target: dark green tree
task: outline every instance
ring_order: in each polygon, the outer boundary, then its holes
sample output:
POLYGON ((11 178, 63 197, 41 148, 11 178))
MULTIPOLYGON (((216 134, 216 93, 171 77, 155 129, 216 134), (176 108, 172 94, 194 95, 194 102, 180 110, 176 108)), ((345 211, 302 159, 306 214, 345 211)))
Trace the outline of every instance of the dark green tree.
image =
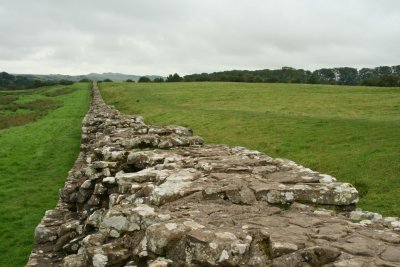
POLYGON ((380 66, 375 68, 375 72, 380 76, 387 75, 391 75, 392 73, 392 68, 388 66, 380 66))
POLYGON ((307 82, 307 83, 312 84, 317 84, 318 82, 318 74, 317 74, 314 72, 309 78, 307 82))
POLYGON ((337 68, 335 69, 337 77, 337 84, 342 85, 357 85, 358 83, 358 73, 357 69, 353 68, 345 67, 341 67, 343 68, 337 68))
POLYGON ((148 78, 149 77, 144 76, 143 76, 139 78, 138 82, 141 83, 147 83, 152 81, 148 78))
POLYGON ((71 85, 75 82, 72 81, 63 79, 63 80, 58 81, 59 84, 64 85, 71 85))
POLYGON ((313 73, 315 76, 317 80, 316 84, 317 83, 324 84, 336 84, 337 81, 336 80, 338 75, 336 70, 334 69, 324 68, 314 71, 313 73))
POLYGON ((164 82, 164 79, 161 77, 157 77, 155 78, 154 78, 153 82, 159 82, 157 83, 164 82))
POLYGON ((393 87, 400 86, 399 82, 400 80, 399 78, 394 75, 384 75, 380 76, 380 79, 378 83, 378 86, 391 87, 393 87))
POLYGON ((392 66, 392 70, 393 74, 399 77, 400 79, 400 65, 396 65, 398 66, 392 66))
POLYGON ((182 82, 183 80, 183 78, 176 73, 175 74, 171 75, 173 74, 168 75, 167 80, 166 78, 166 82, 182 82))

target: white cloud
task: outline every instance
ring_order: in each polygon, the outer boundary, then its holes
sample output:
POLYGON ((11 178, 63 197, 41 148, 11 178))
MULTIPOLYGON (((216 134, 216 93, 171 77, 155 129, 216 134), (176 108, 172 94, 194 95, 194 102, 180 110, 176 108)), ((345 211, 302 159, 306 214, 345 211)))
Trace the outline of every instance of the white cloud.
POLYGON ((350 66, 358 67, 400 64, 400 51, 397 47, 400 42, 400 0, 326 0, 322 1, 308 0, 250 0, 246 1, 236 0, 138 0, 134 1, 122 0, 59 1, 49 0, 24 1, 18 0, 2 0, 0 4, 0 66, 6 71, 17 73, 57 73, 76 74, 111 71, 133 74, 158 74, 165 75, 175 72, 184 74, 232 69, 251 69, 278 68, 284 66, 312 69, 321 67, 350 66))

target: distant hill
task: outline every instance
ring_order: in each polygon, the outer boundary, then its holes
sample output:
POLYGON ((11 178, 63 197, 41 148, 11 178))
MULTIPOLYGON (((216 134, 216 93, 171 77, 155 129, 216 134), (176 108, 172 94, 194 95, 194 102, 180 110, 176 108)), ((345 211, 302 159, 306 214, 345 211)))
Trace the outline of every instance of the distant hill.
POLYGON ((17 76, 22 76, 30 79, 39 80, 49 80, 53 81, 66 80, 76 82, 84 78, 87 78, 83 75, 79 75, 73 76, 69 75, 57 74, 44 74, 46 75, 38 74, 13 74, 17 76))
POLYGON ((103 74, 96 73, 92 73, 85 75, 85 78, 87 78, 91 80, 95 80, 97 81, 106 79, 110 79, 117 82, 125 81, 128 79, 130 79, 136 81, 142 76, 134 75, 123 74, 119 73, 108 72, 106 73, 101 73, 103 74))
MULTIPOLYGON (((91 73, 84 75, 73 75, 75 76, 68 75, 56 74, 42 75, 38 75, 34 74, 24 75, 25 76, 31 76, 37 79, 54 80, 67 80, 76 82, 82 79, 86 79, 99 81, 102 80, 107 79, 111 79, 112 81, 119 82, 125 81, 128 79, 130 79, 134 81, 138 81, 141 76, 137 75, 122 74, 120 73, 107 72, 105 73, 91 73)), ((152 80, 155 78, 163 77, 162 76, 154 75, 146 75, 146 77, 150 78, 152 80)))
MULTIPOLYGON (((89 79, 99 81, 99 80, 110 79, 117 82, 125 81, 128 79, 130 79, 134 81, 138 81, 141 76, 137 75, 132 75, 117 73, 116 73, 109 72, 100 74, 96 73, 92 73, 85 75, 84 76, 89 79)), ((154 80, 156 78, 160 78, 160 77, 164 78, 164 77, 156 75, 147 75, 145 76, 152 80, 154 80)))
POLYGON ((48 77, 42 76, 44 77, 39 77, 32 75, 16 75, 10 74, 6 72, 0 72, 0 90, 16 90, 36 88, 44 86, 49 86, 58 84, 69 85, 74 82, 71 80, 60 77, 58 78, 48 77))
MULTIPOLYGON (((126 74, 116 73, 109 72, 100 74, 98 73, 92 73, 85 75, 74 75, 52 74, 43 75, 41 74, 10 74, 6 72, 0 72, 0 90, 14 90, 34 88, 51 85, 59 84, 63 84, 65 85, 85 79, 100 81, 107 79, 117 82, 125 81, 129 79, 134 81, 138 81, 141 76, 137 75, 130 75, 126 74)), ((150 80, 154 80, 156 78, 165 78, 157 75, 146 75, 150 80)))
MULTIPOLYGON (((105 79, 109 79, 115 82, 123 82, 129 79, 133 80, 134 81, 138 81, 141 76, 139 75, 129 74, 125 74, 113 72, 105 72, 103 73, 91 73, 84 75, 76 75, 74 76, 58 74, 42 75, 36 75, 37 77, 41 77, 49 79, 66 80, 68 80, 76 82, 82 79, 86 79, 98 81, 101 81, 105 79)), ((146 77, 151 78, 149 79, 154 80, 154 78, 159 78, 163 76, 153 75, 146 75, 146 77)))

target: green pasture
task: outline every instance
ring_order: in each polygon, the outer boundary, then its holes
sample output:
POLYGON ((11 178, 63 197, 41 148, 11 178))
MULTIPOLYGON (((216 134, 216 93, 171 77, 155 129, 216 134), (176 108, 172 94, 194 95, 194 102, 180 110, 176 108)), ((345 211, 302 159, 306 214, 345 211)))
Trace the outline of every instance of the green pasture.
POLYGON ((34 229, 43 216, 46 210, 54 208, 58 199, 58 191, 63 185, 68 173, 79 153, 81 129, 81 122, 88 108, 90 100, 89 83, 80 83, 69 86, 53 86, 33 90, 15 91, 0 91, 0 233, 0 266, 22 266, 26 263, 34 241, 34 229))
POLYGON ((362 209, 379 212, 385 215, 400 216, 399 198, 400 194, 400 88, 351 87, 345 86, 290 84, 220 83, 101 83, 100 88, 104 99, 124 113, 144 115, 146 123, 159 124, 177 124, 192 128, 195 134, 204 137, 207 143, 221 143, 233 146, 243 146, 261 151, 269 156, 288 158, 320 172, 332 175, 340 180, 353 183, 358 189, 361 195, 359 205, 362 209))

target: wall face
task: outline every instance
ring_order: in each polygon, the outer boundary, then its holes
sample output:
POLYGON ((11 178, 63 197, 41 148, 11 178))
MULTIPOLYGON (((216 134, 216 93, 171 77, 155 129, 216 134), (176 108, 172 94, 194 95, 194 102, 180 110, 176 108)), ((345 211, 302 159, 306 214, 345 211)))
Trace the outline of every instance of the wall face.
POLYGON ((178 126, 162 126, 146 125, 141 117, 124 115, 104 103, 94 83, 91 108, 83 122, 81 152, 73 168, 70 172, 56 208, 47 212, 35 231, 36 245, 26 266, 259 266, 318 266, 330 263, 334 266, 350 266, 368 264, 394 266, 400 262, 400 222, 394 218, 382 218, 379 214, 353 211, 358 200, 358 193, 352 185, 336 182, 335 178, 312 171, 288 160, 271 158, 258 152, 239 147, 231 148, 221 145, 204 145, 201 137, 193 136, 191 130, 178 126), (323 205, 339 208, 340 212, 319 208, 323 205), (358 223, 350 221, 349 216, 354 220, 362 221, 358 223))

